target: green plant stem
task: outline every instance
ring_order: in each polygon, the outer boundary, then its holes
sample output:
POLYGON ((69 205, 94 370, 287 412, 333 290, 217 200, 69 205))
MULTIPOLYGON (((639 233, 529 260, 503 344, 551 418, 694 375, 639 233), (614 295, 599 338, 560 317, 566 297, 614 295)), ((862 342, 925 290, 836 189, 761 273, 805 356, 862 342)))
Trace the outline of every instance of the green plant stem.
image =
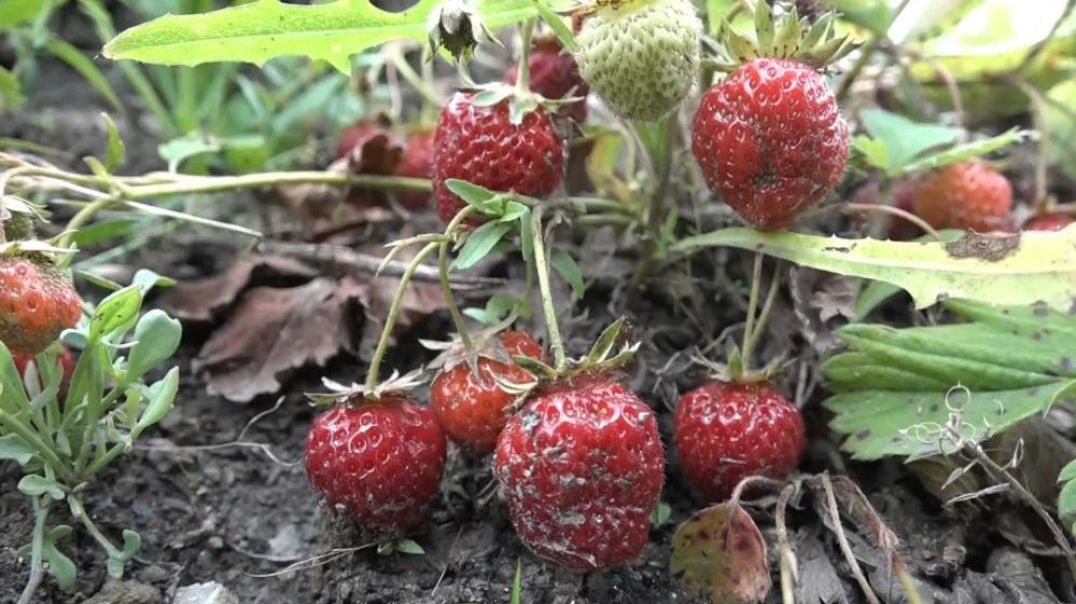
POLYGON ((365 386, 365 396, 372 396, 378 383, 378 375, 381 363, 386 355, 392 332, 408 285, 415 272, 425 258, 440 247, 441 241, 435 241, 427 244, 415 255, 400 278, 400 282, 392 300, 378 344, 368 370, 365 386))
POLYGON ((675 130, 671 125, 676 121, 675 112, 652 124, 643 124, 636 127, 640 139, 643 143, 653 169, 656 185, 650 195, 645 224, 647 235, 645 242, 643 259, 634 278, 635 285, 640 285, 647 280, 659 264, 664 254, 661 238, 665 218, 666 204, 671 177, 671 152, 674 140, 675 130))
POLYGON ((742 345, 743 367, 745 373, 749 370, 754 343, 756 342, 755 331, 755 319, 762 272, 762 268, 764 256, 761 252, 756 252, 753 266, 752 279, 742 345))
POLYGON ((425 78, 421 76, 414 70, 400 51, 399 45, 390 45, 386 47, 386 56, 403 78, 419 93, 423 100, 423 104, 439 107, 443 105, 443 101, 425 78))
POLYGON ((517 91, 524 94, 529 93, 529 79, 531 42, 535 25, 535 19, 532 18, 525 21, 520 28, 520 54, 518 68, 516 87, 517 91))
POLYGON ((781 277, 780 266, 774 269, 774 275, 763 306, 756 321, 749 339, 744 343, 745 351, 745 370, 748 363, 748 352, 754 351, 763 333, 771 313, 773 305, 780 287, 781 277))
POLYGON ((452 321, 466 350, 470 353, 473 349, 473 345, 467 329, 466 323, 451 287, 449 276, 449 250, 450 244, 447 240, 439 245, 439 273, 441 286, 452 321))
POLYGON ((534 263, 537 276, 550 345, 554 354, 555 368, 558 372, 564 370, 567 364, 567 359, 562 338, 560 333, 554 304, 551 291, 549 273, 544 242, 542 219, 543 207, 539 206, 532 210, 531 225, 534 253, 534 263))
POLYGON ((79 444, 79 453, 75 465, 75 472, 80 475, 85 475, 84 471, 92 448, 93 435, 97 428, 102 415, 101 411, 112 408, 127 387, 126 383, 116 385, 108 395, 101 401, 100 405, 87 405, 86 416, 84 420, 86 424, 82 440, 79 444))
POLYGON ((34 595, 44 576, 43 553, 47 518, 50 504, 42 502, 42 497, 38 496, 31 498, 35 518, 32 536, 30 573, 26 584, 16 604, 30 604, 34 595))
POLYGON ((71 473, 70 469, 58 455, 53 447, 47 443, 37 434, 17 418, 4 411, 0 410, 0 425, 4 425, 9 431, 16 434, 33 447, 44 460, 57 474, 64 481, 70 477, 71 473))
POLYGON ((91 519, 82 502, 71 494, 67 498, 73 502, 72 507, 77 507, 79 511, 77 515, 81 524, 107 553, 110 558, 118 558, 122 557, 122 552, 112 544, 112 542, 101 532, 91 519))
POLYGON ((353 176, 328 172, 311 171, 273 172, 235 176, 219 177, 195 177, 185 178, 188 182, 133 187, 123 197, 135 201, 164 196, 227 192, 246 189, 295 184, 321 184, 392 190, 405 190, 427 192, 432 191, 432 183, 427 179, 410 178, 391 176, 365 175, 353 176))
POLYGON ((845 99, 855 81, 864 67, 868 64, 881 43, 887 36, 888 30, 910 2, 910 0, 902 0, 893 13, 886 27, 880 32, 872 32, 871 38, 863 48, 856 62, 841 82, 836 93, 836 97, 839 102, 845 99))

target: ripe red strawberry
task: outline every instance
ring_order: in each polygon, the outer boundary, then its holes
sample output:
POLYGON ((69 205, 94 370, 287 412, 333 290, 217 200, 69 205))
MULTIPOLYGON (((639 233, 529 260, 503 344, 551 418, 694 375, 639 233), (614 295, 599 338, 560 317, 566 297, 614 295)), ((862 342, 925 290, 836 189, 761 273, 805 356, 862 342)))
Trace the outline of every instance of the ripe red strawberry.
MULTIPOLYGON (((433 169, 433 131, 420 131, 412 133, 408 137, 400 161, 395 168, 394 175, 404 177, 428 179, 432 177, 433 169)), ((431 196, 427 193, 416 191, 402 191, 398 193, 399 200, 407 207, 417 209, 425 206, 431 196)))
POLYGON ((974 160, 948 166, 928 177, 919 184, 915 191, 914 208, 917 215, 935 228, 967 229, 982 232, 1005 230, 1011 227, 1012 190, 1009 181, 982 161, 974 160))
POLYGON ((706 91, 694 119, 692 135, 692 150, 710 189, 721 194, 722 198, 748 222, 765 229, 779 229, 788 226, 796 216, 825 197, 840 183, 849 155, 847 126, 839 112, 835 97, 820 74, 811 67, 793 60, 757 58, 743 65, 720 83, 706 91))
POLYGON ((634 393, 605 378, 596 376, 568 382, 531 400, 524 409, 509 421, 498 442, 493 471, 502 486, 514 527, 525 544, 540 557, 574 570, 596 570, 627 562, 637 557, 648 540, 651 516, 664 480, 664 454, 654 413, 634 393))
POLYGON ((423 519, 427 505, 437 495, 446 455, 446 443, 444 433, 429 410, 404 397, 386 395, 376 402, 357 403, 355 407, 338 406, 316 418, 309 432, 307 444, 306 469, 312 484, 331 506, 341 506, 359 526, 374 533, 397 534, 412 528, 423 519))
POLYGON ((457 92, 441 112, 434 139, 434 166, 433 187, 439 216, 446 224, 466 205, 443 184, 449 179, 461 179, 497 191, 511 191, 530 196, 543 197, 552 193, 562 181, 564 169, 564 145, 545 110, 540 108, 527 113, 520 124, 512 124, 509 118, 509 101, 505 100, 490 107, 473 105, 474 92, 457 92))
MULTIPOLYGON (((61 396, 65 393, 76 368, 77 359, 74 353, 64 345, 57 359, 63 371, 63 380, 61 384, 60 392, 61 396)), ((17 354, 13 356, 14 364, 19 375, 25 376, 30 363, 36 359, 33 355, 17 354)), ((41 380, 43 386, 43 380, 41 380)))
MULTIPOLYGON (((556 37, 548 37, 535 40, 530 57, 529 88, 548 99, 560 99, 570 97, 584 97, 589 93, 589 88, 580 75, 578 65, 572 55, 564 52, 556 37)), ((560 113, 578 122, 586 121, 587 109, 584 99, 560 109, 560 113)), ((509 68, 505 75, 505 81, 510 84, 515 84, 518 76, 518 63, 509 68)))
POLYGON ((52 266, 36 263, 24 257, 0 256, 0 340, 15 354, 36 355, 57 339, 62 331, 76 326, 81 316, 81 300, 70 283, 52 266))
MULTIPOLYGON (((459 363, 440 373, 433 382, 430 395, 431 408, 449 437, 475 455, 482 456, 492 452, 496 445, 499 434, 508 420, 509 406, 515 402, 517 395, 504 391, 496 380, 524 384, 533 380, 530 374, 517 365, 500 362, 481 355, 477 361, 477 376, 467 363, 459 363)), ((544 355, 542 349, 526 332, 510 331, 497 335, 509 356, 526 356, 539 359, 544 355)))
POLYGON ((1023 226, 1023 230, 1044 231, 1058 231, 1063 229, 1074 222, 1072 216, 1061 213, 1049 213, 1034 217, 1027 221, 1023 226))
POLYGON ((805 447, 804 425, 799 410, 768 384, 743 384, 712 382, 681 396, 676 410, 674 435, 678 458, 685 478, 709 502, 725 501, 740 481, 746 477, 759 475, 781 480, 794 470, 805 447))

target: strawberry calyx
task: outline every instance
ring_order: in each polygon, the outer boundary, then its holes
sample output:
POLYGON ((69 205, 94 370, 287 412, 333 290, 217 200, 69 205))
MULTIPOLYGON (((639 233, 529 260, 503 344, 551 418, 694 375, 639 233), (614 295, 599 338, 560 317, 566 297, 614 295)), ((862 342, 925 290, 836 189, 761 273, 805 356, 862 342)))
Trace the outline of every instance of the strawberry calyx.
MULTIPOLYGON (((541 109, 546 111, 552 115, 558 113, 560 109, 581 101, 586 98, 573 96, 557 99, 549 99, 518 84, 514 85, 498 82, 471 86, 461 90, 474 93, 471 101, 473 105, 481 107, 493 107, 504 101, 508 101, 509 119, 513 125, 520 125, 528 114, 541 109)), ((523 82, 522 77, 518 82, 523 82)))
POLYGON ((547 393, 575 387, 582 383, 590 383, 594 381, 608 381, 634 360, 634 356, 640 346, 640 342, 631 342, 627 327, 627 320, 622 317, 613 323, 600 334, 586 356, 576 359, 569 359, 565 367, 559 370, 542 360, 521 356, 513 356, 513 361, 534 377, 534 381, 526 384, 498 384, 506 390, 518 394, 524 398, 535 392, 547 393))
POLYGON ((770 382, 777 375, 784 371, 791 361, 782 355, 775 358, 761 368, 755 369, 748 366, 740 349, 735 343, 729 343, 726 352, 727 363, 721 363, 707 358, 698 353, 691 358, 696 364, 706 368, 710 379, 728 383, 743 384, 756 384, 770 382))
POLYGON ((305 393, 306 398, 315 406, 333 406, 356 407, 369 403, 383 402, 387 400, 400 399, 409 399, 409 393, 425 382, 422 370, 417 370, 401 375, 397 370, 387 379, 376 384, 371 390, 364 385, 356 383, 346 385, 327 378, 322 378, 322 382, 328 392, 316 393, 305 393))
POLYGON ((837 37, 834 30, 835 12, 829 11, 813 20, 800 17, 796 7, 792 6, 789 11, 775 18, 768 2, 758 2, 755 9, 754 30, 752 37, 736 32, 727 20, 722 22, 718 36, 720 59, 713 64, 716 69, 729 72, 754 59, 764 57, 793 60, 820 69, 848 54, 856 47, 847 36, 837 37))
POLYGON ((427 30, 429 45, 426 59, 432 59, 434 53, 442 47, 450 53, 457 62, 471 58, 479 42, 483 39, 500 46, 500 42, 485 25, 474 10, 468 6, 466 0, 444 0, 432 10, 427 22, 427 30))

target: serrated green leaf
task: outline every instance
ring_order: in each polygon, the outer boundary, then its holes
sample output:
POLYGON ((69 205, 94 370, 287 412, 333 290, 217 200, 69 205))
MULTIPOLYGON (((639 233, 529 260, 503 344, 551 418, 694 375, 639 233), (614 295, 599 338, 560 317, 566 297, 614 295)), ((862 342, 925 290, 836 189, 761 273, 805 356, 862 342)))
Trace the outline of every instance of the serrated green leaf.
MULTIPOLYGON (((433 9, 440 3, 436 0, 423 0, 406 11, 393 13, 379 9, 365 0, 343 0, 310 6, 281 3, 277 0, 258 0, 248 4, 195 15, 166 15, 123 32, 104 46, 103 55, 114 60, 129 59, 149 63, 192 66, 207 62, 226 61, 250 62, 261 65, 273 58, 284 56, 303 56, 326 61, 344 73, 350 73, 350 57, 366 49, 388 41, 403 39, 426 41, 428 28, 427 21, 433 9)), ((530 0, 481 0, 472 7, 485 25, 492 29, 509 25, 538 15, 530 0)))
POLYGON ((687 252, 706 247, 727 246, 755 251, 828 272, 887 282, 902 288, 910 294, 917 308, 924 308, 946 298, 962 298, 985 301, 1000 305, 1021 305, 1041 301, 1051 307, 1067 311, 1076 299, 1076 226, 1059 232, 1049 233, 1032 232, 1005 239, 969 235, 955 243, 903 242, 816 236, 786 232, 764 232, 743 228, 729 228, 687 238, 670 247, 675 252, 687 252))
POLYGON ((966 318, 986 325, 995 330, 1036 338, 1044 333, 1066 339, 1070 342, 1076 341, 1076 321, 1071 310, 1067 312, 1058 311, 1041 304, 1033 304, 1029 306, 1002 307, 986 303, 967 300, 948 300, 946 306, 966 318))
POLYGON ((871 135, 871 143, 862 142, 858 136, 853 142, 857 149, 863 151, 873 165, 891 174, 895 173, 928 150, 955 142, 963 132, 962 129, 943 126, 936 124, 914 122, 903 116, 880 109, 866 109, 859 114, 864 126, 871 135), (877 149, 878 142, 884 147, 885 153, 880 153, 877 149), (864 151, 864 144, 870 151, 864 151))
POLYGON ((902 167, 896 173, 897 175, 910 174, 925 170, 933 169, 979 157, 981 157, 1019 141, 1025 136, 1025 132, 1014 128, 1000 135, 966 144, 960 145, 950 149, 929 155, 902 167))
POLYGON ((482 225, 473 231, 468 237, 453 264, 454 268, 461 270, 469 268, 486 257, 513 227, 513 225, 499 222, 490 222, 482 225))
POLYGON ((836 392, 853 391, 868 385, 873 389, 899 391, 915 391, 942 392, 952 385, 936 378, 923 376, 897 368, 878 360, 866 353, 850 352, 831 357, 822 366, 823 373, 830 382, 830 389, 836 392))
POLYGON ((584 282, 582 270, 571 255, 561 249, 553 249, 550 254, 550 264, 553 268, 569 285, 572 291, 571 298, 573 302, 581 299, 585 293, 586 287, 584 282))
MULTIPOLYGON (((823 405, 836 414, 830 425, 832 429, 847 436, 842 447, 857 459, 870 460, 892 455, 913 457, 952 453, 956 446, 949 440, 940 438, 941 430, 950 419, 945 393, 876 391, 865 390, 838 394, 826 400, 823 405)), ((1061 399, 1070 399, 1076 404, 1076 379, 1044 386, 1004 391, 972 391, 970 398, 961 393, 954 394, 962 403, 962 436, 968 440, 980 441, 1004 430, 1031 416, 1041 413, 1061 399)))

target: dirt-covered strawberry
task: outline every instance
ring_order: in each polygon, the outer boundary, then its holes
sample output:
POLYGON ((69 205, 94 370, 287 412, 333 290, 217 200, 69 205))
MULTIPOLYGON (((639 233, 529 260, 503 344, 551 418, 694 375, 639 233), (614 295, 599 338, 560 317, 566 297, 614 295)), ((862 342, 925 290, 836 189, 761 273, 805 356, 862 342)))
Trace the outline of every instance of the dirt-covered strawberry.
POLYGON ((513 124, 509 114, 509 98, 490 106, 482 106, 474 104, 475 92, 457 92, 441 112, 434 138, 434 167, 433 184, 438 214, 445 223, 450 222, 466 204, 447 188, 445 180, 460 179, 497 191, 511 191, 534 197, 544 197, 554 192, 563 179, 565 156, 564 145, 546 111, 539 107, 527 112, 518 124, 513 124))
POLYGON ((384 395, 380 399, 335 407, 315 419, 308 435, 306 458, 307 474, 316 491, 333 507, 342 509, 363 529, 376 534, 399 534, 417 525, 424 517, 427 506, 438 493, 446 455, 446 439, 432 412, 405 397, 384 395))
MULTIPOLYGON (((430 390, 430 405, 441 425, 451 439, 475 455, 487 455, 495 448, 499 434, 508 420, 510 406, 517 400, 517 395, 506 391, 498 382, 525 384, 534 380, 530 374, 514 363, 499 361, 487 356, 479 356, 476 363, 477 372, 472 372, 470 364, 461 362, 445 369, 435 379, 430 390)), ((542 349, 528 333, 510 330, 497 335, 507 357, 524 356, 539 359, 544 355, 542 349)))
POLYGON ((1002 231, 1011 228, 1012 188, 1007 178, 979 159, 947 166, 924 179, 916 188, 914 198, 914 212, 936 229, 963 229, 983 232, 1002 231))
POLYGON ((36 355, 57 339, 62 331, 76 326, 81 316, 81 301, 70 282, 54 267, 45 261, 19 256, 0 256, 0 340, 15 354, 36 355))
POLYGON ((749 61, 705 93, 695 116, 692 132, 692 150, 709 187, 749 223, 764 229, 779 229, 788 226, 801 212, 825 198, 840 182, 849 157, 847 125, 840 114, 833 92, 815 68, 791 59, 758 58, 749 61))
MULTIPOLYGON (((548 99, 560 99, 572 97, 585 97, 590 89, 580 75, 578 66, 573 55, 564 52, 556 37, 543 37, 534 42, 530 56, 529 85, 530 89, 548 99)), ((585 121, 587 111, 585 99, 561 108, 560 113, 578 122, 585 121)), ((510 67, 505 76, 505 81, 511 84, 516 84, 519 68, 518 64, 510 67)))
POLYGON ((574 570, 596 570, 627 562, 638 556, 648 540, 651 513, 655 507, 664 479, 664 454, 653 411, 624 386, 600 376, 585 376, 562 382, 532 399, 507 425, 499 438, 493 470, 501 485, 515 529, 525 544, 541 557, 574 570))
POLYGON ((616 114, 626 119, 652 121, 665 116, 685 98, 697 78, 702 25, 691 0, 600 0, 582 22, 576 38, 577 50, 575 55, 582 77, 616 114))
POLYGON ((675 437, 676 452, 685 478, 709 503, 726 500, 740 481, 749 476, 764 476, 776 479, 786 478, 796 467, 805 447, 804 423, 798 409, 767 383, 731 383, 714 381, 685 394, 679 400, 675 418, 675 437))
POLYGON ((1073 216, 1062 213, 1047 213, 1029 219, 1023 226, 1023 230, 1040 231, 1058 231, 1065 228, 1074 222, 1073 216))
MULTIPOLYGON (((432 131, 418 131, 410 134, 407 138, 400 161, 395 168, 394 175, 402 177, 430 179, 433 173, 433 140, 434 136, 432 131)), ((405 206, 415 209, 424 207, 428 201, 430 196, 428 193, 416 191, 402 191, 397 194, 399 199, 405 206)))

